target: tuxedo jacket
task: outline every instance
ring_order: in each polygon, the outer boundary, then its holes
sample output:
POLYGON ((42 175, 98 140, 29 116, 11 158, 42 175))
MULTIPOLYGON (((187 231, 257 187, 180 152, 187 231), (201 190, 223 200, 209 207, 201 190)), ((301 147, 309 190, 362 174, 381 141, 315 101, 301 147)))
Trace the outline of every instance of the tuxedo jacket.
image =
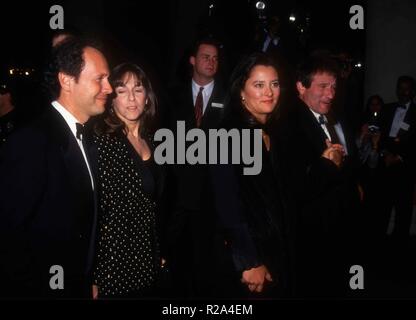
MULTIPOLYGON (((54 108, 50 107, 45 114, 29 126, 18 131, 10 137, 0 154, 0 257, 2 292, 4 296, 84 298, 88 296, 91 285, 90 275, 92 264, 95 235, 96 212, 95 195, 92 189, 90 177, 83 156, 75 138, 66 122, 54 108), (64 274, 63 289, 50 289, 50 279, 57 271, 50 272, 51 266, 61 266, 64 274)), ((95 160, 90 159, 90 169, 96 173, 95 160)), ((94 157, 94 153, 88 151, 88 146, 86 151, 89 157, 94 157)))
POLYGON ((331 161, 321 156, 326 147, 327 136, 310 110, 302 101, 298 100, 297 104, 293 106, 290 116, 289 124, 291 132, 291 146, 298 146, 299 151, 292 151, 295 156, 294 165, 298 166, 302 174, 299 178, 303 187, 301 193, 303 210, 301 210, 300 221, 304 230, 316 228, 323 233, 339 233, 340 229, 344 228, 353 221, 359 207, 357 170, 359 163, 357 159, 357 153, 353 134, 343 117, 335 118, 341 125, 344 135, 348 153, 341 168, 337 168, 331 161))
POLYGON ((357 172, 358 164, 353 136, 342 117, 336 118, 342 127, 349 155, 345 159, 343 165, 339 168, 329 160, 321 156, 326 147, 326 135, 318 122, 307 106, 300 99, 296 104, 291 106, 291 111, 282 121, 286 128, 278 133, 287 137, 283 139, 285 143, 286 156, 282 155, 286 160, 292 180, 285 184, 291 203, 295 205, 296 217, 292 218, 292 233, 295 267, 295 295, 304 296, 344 296, 345 282, 344 276, 347 269, 357 261, 356 256, 359 247, 362 219, 360 212, 360 207, 357 172))
POLYGON ((396 111, 400 104, 396 103, 387 104, 382 108, 380 124, 382 137, 381 138, 381 149, 388 151, 401 157, 406 168, 415 175, 416 161, 416 150, 415 146, 416 142, 416 103, 411 102, 404 119, 405 126, 400 129, 396 138, 390 138, 389 135, 396 111))

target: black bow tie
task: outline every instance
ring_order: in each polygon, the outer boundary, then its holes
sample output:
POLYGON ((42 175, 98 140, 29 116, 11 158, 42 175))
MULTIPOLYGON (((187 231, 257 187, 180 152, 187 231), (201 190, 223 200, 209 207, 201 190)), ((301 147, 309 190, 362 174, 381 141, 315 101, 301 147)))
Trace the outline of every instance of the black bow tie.
POLYGON ((322 115, 321 114, 318 118, 319 124, 320 124, 322 125, 327 123, 327 122, 326 118, 322 115))
POLYGON ((76 123, 76 130, 77 128, 76 135, 77 139, 82 140, 82 139, 84 136, 85 129, 84 125, 80 124, 81 123, 76 123))

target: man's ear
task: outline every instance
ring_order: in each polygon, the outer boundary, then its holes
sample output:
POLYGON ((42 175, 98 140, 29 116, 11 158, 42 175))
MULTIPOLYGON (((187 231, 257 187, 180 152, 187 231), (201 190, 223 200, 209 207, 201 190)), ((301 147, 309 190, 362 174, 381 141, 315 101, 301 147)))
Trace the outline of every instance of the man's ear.
POLYGON ((192 55, 189 59, 189 63, 193 66, 195 66, 195 57, 193 56, 192 55))
POLYGON ((59 72, 58 75, 59 82, 61 86, 62 90, 67 92, 71 91, 72 86, 73 76, 71 76, 62 72, 59 72))
POLYGON ((306 89, 300 81, 297 81, 296 83, 296 87, 299 94, 300 95, 302 96, 304 93, 306 89))

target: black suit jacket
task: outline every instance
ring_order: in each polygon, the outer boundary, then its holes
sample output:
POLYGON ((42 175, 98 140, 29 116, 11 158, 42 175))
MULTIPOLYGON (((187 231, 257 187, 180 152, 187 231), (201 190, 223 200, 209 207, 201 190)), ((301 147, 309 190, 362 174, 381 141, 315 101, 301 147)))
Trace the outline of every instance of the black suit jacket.
MULTIPOLYGON (((74 136, 64 119, 54 108, 50 107, 45 114, 31 125, 15 133, 4 147, 0 156, 0 236, 2 284, 6 284, 4 296, 51 297, 86 297, 91 287, 90 275, 92 264, 95 235, 95 196, 92 189, 89 174, 83 156, 74 136), (52 276, 49 268, 54 265, 62 266, 64 273, 64 290, 51 290, 49 283, 52 276)), ((94 161, 90 160, 91 168, 95 172, 94 161)))
POLYGON ((304 227, 320 225, 319 230, 336 234, 345 223, 344 219, 351 219, 358 206, 358 191, 357 186, 358 180, 357 171, 359 163, 357 159, 357 153, 353 135, 346 122, 342 116, 336 117, 342 128, 348 153, 341 168, 337 168, 331 161, 321 156, 326 147, 326 136, 323 130, 310 110, 302 101, 298 100, 291 113, 290 128, 295 131, 292 135, 292 144, 300 147, 301 153, 294 152, 300 160, 296 160, 304 173, 304 207, 302 217, 304 227))
MULTIPOLYGON (((181 283, 194 280, 194 284, 188 285, 192 288, 185 295, 192 294, 199 296, 210 296, 209 287, 213 282, 210 278, 212 259, 213 242, 215 224, 211 185, 210 185, 207 165, 185 165, 173 165, 168 172, 169 178, 168 192, 170 196, 171 208, 171 216, 168 224, 168 239, 173 263, 177 265, 180 273, 184 276, 185 280, 177 280, 181 283)), ((170 124, 172 131, 176 131, 177 121, 185 121, 185 127, 186 131, 196 127, 191 80, 187 85, 174 88, 171 93, 170 124)), ((207 132, 208 129, 218 127, 224 113, 224 108, 216 107, 212 104, 224 104, 224 92, 220 84, 215 82, 212 94, 202 118, 201 129, 207 132)), ((191 144, 187 142, 187 146, 191 144)))
MULTIPOLYGON (((176 127, 176 121, 185 121, 187 130, 191 129, 196 127, 195 113, 195 109, 193 101, 192 86, 192 82, 187 83, 189 84, 176 87, 171 90, 170 121, 170 126, 175 129, 176 127)), ((224 105, 225 92, 221 84, 215 81, 214 87, 201 121, 201 129, 217 128, 224 115, 224 108, 218 107, 218 105, 224 105)))
MULTIPOLYGON (((286 165, 281 157, 282 146, 274 134, 270 134, 270 152, 262 144, 262 169, 258 175, 243 175, 243 165, 223 164, 210 165, 211 178, 214 188, 214 197, 220 228, 227 242, 225 249, 232 258, 233 264, 234 276, 226 279, 227 272, 222 280, 227 283, 233 280, 240 283, 242 272, 261 265, 265 265, 275 280, 276 287, 267 286, 265 296, 275 297, 288 294, 290 280, 289 271, 290 240, 288 234, 291 230, 290 221, 294 212, 286 193, 286 165)), ((240 131, 244 129, 261 129, 261 127, 248 112, 242 109, 234 109, 232 113, 228 114, 222 126, 228 130, 235 128, 240 131)), ((232 156, 231 145, 229 145, 229 161, 232 156)), ((250 131, 252 142, 254 131, 250 131)), ((247 291, 242 285, 240 291, 247 291)), ((224 262, 223 269, 228 266, 224 262)), ((270 127, 276 125, 270 122, 270 127)), ((265 131, 272 130, 264 127, 265 131)), ((232 268, 229 263, 228 268, 232 268)))
POLYGON ((416 142, 416 105, 412 101, 403 121, 410 126, 406 130, 402 128, 399 131, 397 139, 388 137, 389 135, 396 111, 398 107, 398 103, 393 103, 385 105, 382 110, 380 124, 382 137, 381 140, 381 149, 397 155, 400 155, 406 168, 413 174, 415 174, 416 168, 416 150, 415 146, 416 142))
POLYGON ((329 160, 321 156, 326 147, 326 135, 314 116, 309 109, 302 101, 298 100, 297 104, 292 106, 291 111, 281 121, 285 127, 278 133, 287 137, 285 163, 290 162, 292 181, 286 183, 292 204, 297 196, 296 204, 297 214, 294 222, 296 265, 296 295, 303 296, 331 296, 344 295, 343 288, 347 287, 346 273, 349 267, 358 261, 355 257, 351 257, 359 247, 355 245, 355 240, 359 241, 359 234, 361 222, 357 175, 358 164, 353 136, 342 118, 337 119, 342 127, 348 151, 344 164, 339 168, 329 160))

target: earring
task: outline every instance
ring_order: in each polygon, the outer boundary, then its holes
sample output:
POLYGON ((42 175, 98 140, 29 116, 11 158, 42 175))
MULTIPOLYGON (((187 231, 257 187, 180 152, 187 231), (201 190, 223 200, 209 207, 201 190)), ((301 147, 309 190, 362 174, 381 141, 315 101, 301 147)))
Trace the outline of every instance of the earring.
POLYGON ((245 98, 241 96, 242 103, 243 102, 245 102, 245 98))

